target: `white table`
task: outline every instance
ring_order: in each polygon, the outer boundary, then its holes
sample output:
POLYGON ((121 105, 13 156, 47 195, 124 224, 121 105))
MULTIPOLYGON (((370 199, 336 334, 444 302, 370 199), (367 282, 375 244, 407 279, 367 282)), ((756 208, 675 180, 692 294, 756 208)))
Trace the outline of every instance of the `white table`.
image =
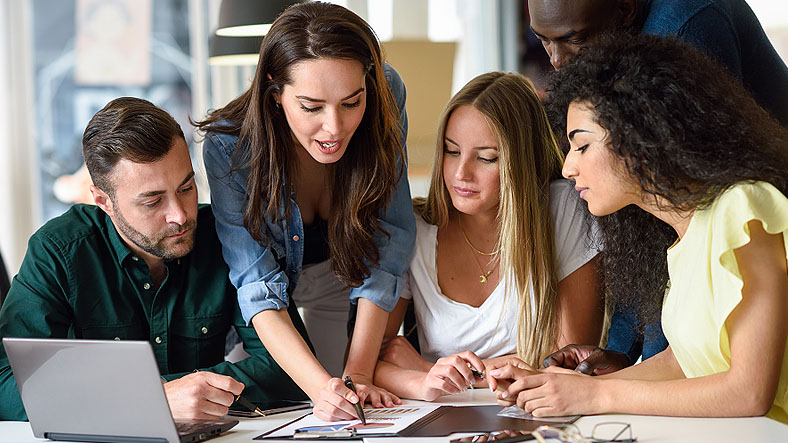
MULTIPOLYGON (((579 427, 584 435, 589 435, 594 424, 602 422, 619 421, 630 423, 633 431, 639 442, 676 442, 680 443, 713 442, 788 442, 788 426, 764 417, 727 419, 715 418, 682 418, 624 415, 612 415, 605 415, 581 417, 575 424, 579 427)), ((240 419, 239 425, 220 437, 210 440, 211 443, 251 443, 253 438, 268 430, 281 425, 301 415, 305 411, 294 411, 288 413, 257 419, 240 419)), ((46 441, 34 439, 28 422, 0 422, 0 442, 12 442, 17 443, 46 441)), ((458 395, 446 397, 435 403, 451 405, 481 405, 494 403, 494 396, 487 389, 474 389, 458 395)), ((366 443, 387 441, 388 442, 413 443, 428 440, 432 442, 448 442, 450 438, 401 438, 393 439, 375 438, 363 439, 366 443)), ((405 401, 410 404, 424 404, 423 402, 405 401)))

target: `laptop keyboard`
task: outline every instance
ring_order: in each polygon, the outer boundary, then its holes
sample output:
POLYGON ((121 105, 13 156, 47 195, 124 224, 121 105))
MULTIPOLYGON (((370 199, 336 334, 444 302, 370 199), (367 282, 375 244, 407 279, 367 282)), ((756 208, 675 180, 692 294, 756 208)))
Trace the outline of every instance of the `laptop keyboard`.
POLYGON ((219 422, 207 420, 175 420, 176 429, 181 436, 202 431, 206 431, 216 427, 217 425, 221 425, 226 422, 219 422))

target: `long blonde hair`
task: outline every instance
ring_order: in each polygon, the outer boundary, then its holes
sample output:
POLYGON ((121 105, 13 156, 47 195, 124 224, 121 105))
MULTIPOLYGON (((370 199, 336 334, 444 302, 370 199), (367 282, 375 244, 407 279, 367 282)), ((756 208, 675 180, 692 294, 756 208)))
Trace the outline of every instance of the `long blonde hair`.
POLYGON ((550 209, 550 182, 561 177, 561 167, 564 157, 556 142, 543 107, 530 81, 524 76, 512 73, 493 72, 478 76, 465 85, 449 102, 441 118, 438 134, 429 192, 426 198, 414 199, 414 208, 428 223, 442 227, 446 226, 451 212, 456 211, 443 181, 444 138, 447 124, 454 110, 463 105, 471 105, 483 115, 498 142, 500 185, 500 201, 497 215, 498 227, 497 249, 501 250, 500 275, 504 278, 511 275, 514 279, 507 279, 505 285, 507 297, 514 292, 518 301, 517 352, 521 359, 535 367, 557 346, 559 318, 553 224, 550 209), (533 287, 535 306, 531 306, 530 287, 533 287))

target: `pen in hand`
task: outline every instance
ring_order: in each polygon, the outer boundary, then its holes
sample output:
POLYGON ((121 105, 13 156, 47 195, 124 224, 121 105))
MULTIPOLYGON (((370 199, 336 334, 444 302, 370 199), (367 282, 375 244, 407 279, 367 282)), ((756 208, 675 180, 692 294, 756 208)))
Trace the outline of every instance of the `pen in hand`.
MULTIPOLYGON (((353 405, 362 424, 366 425, 366 421, 365 417, 361 403, 362 402, 359 396, 359 401, 353 405)), ((344 381, 345 386, 352 391, 357 394, 355 387, 352 380, 349 376, 345 376, 344 381)))
POLYGON ((469 364, 468 365, 469 369, 471 370, 472 374, 475 378, 483 379, 486 377, 485 376, 484 372, 481 372, 479 371, 469 364))
MULTIPOLYGON (((233 394, 234 402, 236 402, 248 410, 257 414, 260 416, 265 416, 265 413, 261 409, 239 394, 237 395, 233 394)), ((199 369, 194 369, 191 373, 196 373, 200 372, 199 369)))
POLYGON ((235 400, 237 403, 253 412, 254 412, 261 416, 266 416, 261 409, 240 395, 235 395, 235 400))

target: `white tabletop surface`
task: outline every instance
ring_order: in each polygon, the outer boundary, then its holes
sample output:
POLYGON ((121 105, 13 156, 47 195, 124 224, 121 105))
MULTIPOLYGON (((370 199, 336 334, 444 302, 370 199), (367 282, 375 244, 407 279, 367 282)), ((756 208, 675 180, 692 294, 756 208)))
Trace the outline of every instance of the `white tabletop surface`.
MULTIPOLYGON (((616 421, 623 421, 631 424, 634 436, 638 437, 638 442, 693 442, 788 442, 788 426, 764 417, 727 419, 715 418, 682 418, 624 415, 600 415, 582 417, 575 423, 581 430, 584 435, 589 435, 594 424, 601 422, 616 421)), ((302 415, 304 411, 293 412, 255 419, 240 419, 240 423, 230 431, 217 438, 208 440, 212 443, 225 443, 252 442, 254 437, 302 415)), ((47 441, 34 438, 28 422, 0 422, 0 442, 38 442, 47 441)), ((445 397, 436 403, 452 405, 481 405, 494 403, 494 396, 487 389, 474 389, 458 395, 445 397)), ((404 443, 420 442, 427 440, 433 442, 449 442, 449 438, 421 438, 388 439, 374 438, 364 439, 364 442, 394 441, 404 443)), ((405 401, 410 404, 423 404, 423 402, 405 401)))

